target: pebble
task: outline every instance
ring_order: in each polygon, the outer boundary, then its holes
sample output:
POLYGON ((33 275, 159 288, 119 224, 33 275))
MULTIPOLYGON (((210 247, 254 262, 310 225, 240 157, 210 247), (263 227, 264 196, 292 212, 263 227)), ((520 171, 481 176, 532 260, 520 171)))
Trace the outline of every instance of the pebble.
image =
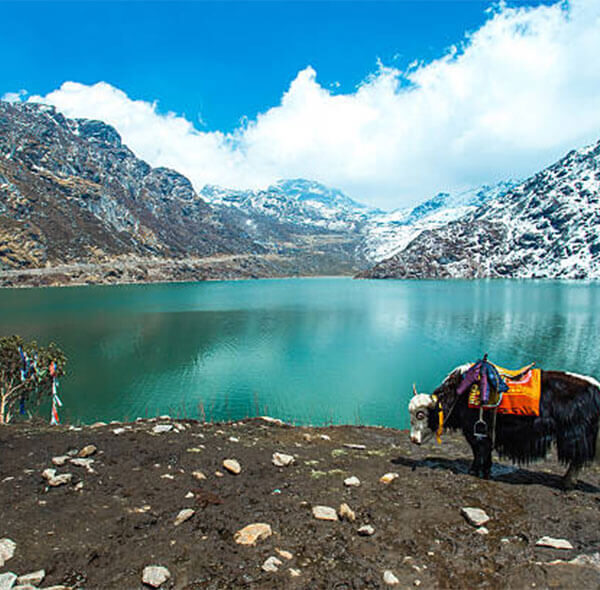
POLYGON ((161 479, 166 479, 173 480, 176 478, 171 474, 167 473, 162 475, 161 474, 161 479))
POLYGON ((265 560, 261 567, 263 571, 270 572, 274 572, 278 571, 279 566, 282 565, 282 561, 275 556, 271 556, 265 560))
POLYGON ((324 434, 319 435, 319 436, 322 440, 329 441, 331 440, 331 436, 324 434))
POLYGON ((288 466, 292 464, 295 460, 293 456, 285 453, 275 452, 272 456, 272 462, 275 466, 282 467, 288 466))
POLYGON ((186 450, 186 452, 191 453, 201 453, 204 447, 203 445, 200 447, 191 447, 186 450))
POLYGON ((334 508, 326 506, 319 506, 321 505, 312 507, 312 511, 314 518, 321 520, 331 521, 335 521, 339 520, 336 512, 334 508))
POLYGON ((544 536, 536 542, 536 546, 548 547, 556 549, 569 550, 573 549, 573 546, 568 540, 564 539, 553 538, 548 536, 544 536))
POLYGON ((10 590, 12 589, 17 578, 15 574, 11 572, 0 574, 0 590, 10 590))
POLYGON ((159 434, 168 432, 174 429, 172 424, 160 424, 158 425, 157 425, 152 428, 152 432, 155 434, 159 434))
POLYGON ((254 545, 257 541, 268 538, 272 535, 272 530, 270 525, 265 523, 252 523, 234 533, 234 541, 239 544, 246 545, 254 545))
POLYGON ((220 478, 224 477, 224 474, 220 471, 216 470, 218 471, 215 471, 215 476, 220 478))
POLYGON ((196 512, 192 509, 182 509, 178 514, 174 522, 174 526, 178 526, 182 524, 184 522, 190 519, 195 513, 196 512))
POLYGON ((373 526, 369 525, 362 525, 357 531, 359 535, 364 536, 372 536, 375 532, 375 530, 373 526))
POLYGON ((394 586, 395 585, 399 585, 400 581, 399 580, 394 574, 391 570, 385 570, 383 576, 383 580, 386 585, 394 586))
POLYGON ((193 472, 192 473, 193 477, 197 479, 198 480, 204 480, 206 479, 206 475, 201 471, 195 471, 193 472))
POLYGON ((482 535, 488 535, 489 533, 489 531, 485 526, 481 526, 475 530, 476 533, 482 535))
POLYGON ((48 485, 53 487, 57 487, 71 482, 72 478, 72 474, 70 473, 56 475, 56 470, 52 469, 47 469, 42 472, 42 476, 48 481, 48 485))
POLYGON ((195 495, 194 494, 192 491, 190 491, 185 495, 185 499, 190 499, 194 498, 195 495))
POLYGON ((461 507, 461 513, 466 520, 471 525, 475 527, 479 527, 487 523, 491 519, 485 512, 485 511, 479 508, 469 507, 461 507))
POLYGON ((18 585, 29 585, 36 586, 42 583, 46 575, 46 571, 42 569, 37 571, 26 574, 18 577, 17 582, 18 585))
POLYGON ((70 463, 80 467, 84 467, 89 473, 95 473, 94 469, 90 466, 94 463, 94 460, 90 458, 71 458, 69 461, 70 463))
POLYGON ((283 425, 285 423, 280 419, 275 418, 268 416, 261 416, 260 419, 266 422, 279 425, 283 425))
POLYGON ((60 456, 57 456, 52 458, 52 463, 56 466, 62 466, 70 459, 70 455, 64 455, 60 456))
POLYGON ((399 474, 395 472, 392 472, 384 474, 379 481, 384 484, 388 484, 395 480, 395 479, 399 477, 399 474))
POLYGON ((289 571, 291 577, 299 577, 301 574, 300 570, 292 568, 290 568, 289 571))
POLYGON ((361 485, 359 478, 355 476, 347 477, 344 481, 344 485, 348 487, 357 487, 361 485))
POLYGON ((223 467, 228 471, 233 474, 238 475, 241 471, 241 467, 238 461, 234 459, 227 459, 223 461, 223 467))
POLYGON ((172 576, 169 571, 166 567, 153 565, 151 566, 146 566, 143 571, 142 582, 154 588, 158 588, 172 576))
POLYGON ((351 522, 354 522, 356 518, 355 512, 350 508, 348 504, 342 503, 339 508, 338 513, 340 518, 347 520, 351 522))
POLYGON ((96 422, 91 425, 90 424, 90 428, 97 428, 102 427, 107 425, 107 423, 102 421, 97 421, 99 422, 96 422))
POLYGON ((92 444, 84 446, 79 453, 79 457, 82 458, 86 458, 96 453, 97 449, 98 448, 94 445, 92 444))
POLYGON ((112 431, 115 435, 119 435, 127 431, 126 430, 125 428, 115 428, 117 429, 113 429, 113 431, 112 431))
POLYGON ((285 550, 279 549, 281 548, 276 548, 275 550, 279 555, 285 559, 290 560, 293 558, 293 554, 290 552, 285 550))
POLYGON ((344 443, 344 445, 343 446, 350 449, 359 450, 364 450, 367 448, 366 445, 360 444, 348 443, 344 443))
POLYGON ((232 436, 230 436, 228 440, 231 442, 236 443, 238 443, 239 442, 239 438, 232 436))

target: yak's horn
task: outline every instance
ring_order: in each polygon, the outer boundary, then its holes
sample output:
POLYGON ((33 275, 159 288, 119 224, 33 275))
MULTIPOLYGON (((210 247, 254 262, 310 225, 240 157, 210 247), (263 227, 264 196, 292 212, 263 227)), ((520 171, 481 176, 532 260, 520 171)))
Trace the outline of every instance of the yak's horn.
POLYGON ((413 383, 413 393, 415 396, 418 395, 418 390, 417 392, 416 384, 413 383))

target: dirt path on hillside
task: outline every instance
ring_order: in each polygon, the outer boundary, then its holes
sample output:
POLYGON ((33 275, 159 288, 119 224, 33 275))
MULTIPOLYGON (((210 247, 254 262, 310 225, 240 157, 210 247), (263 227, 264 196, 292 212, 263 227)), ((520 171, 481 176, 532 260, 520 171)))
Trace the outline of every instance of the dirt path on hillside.
POLYGON ((574 492, 560 490, 561 467, 550 460, 523 470, 496 463, 493 481, 481 481, 467 475, 469 451, 461 436, 445 436, 442 447, 413 448, 405 432, 389 429, 361 427, 299 428, 254 419, 239 423, 204 425, 196 422, 161 420, 75 429, 20 425, 0 427, 0 537, 16 542, 14 554, 0 570, 20 575, 44 568, 43 588, 61 584, 70 588, 103 589, 142 589, 142 572, 147 565, 166 566, 171 576, 161 587, 174 589, 271 588, 334 589, 387 588, 383 575, 388 569, 400 581, 396 588, 599 588, 598 552, 600 540, 600 470, 595 466, 586 471, 574 492), (235 543, 234 533, 250 523, 267 523, 273 534, 250 547, 235 543), (356 520, 321 521, 313 516, 312 507, 322 505, 338 509, 343 502, 355 513, 356 520), (485 534, 466 522, 461 507, 481 507, 490 517, 485 534), (570 551, 535 546, 542 536, 564 538, 574 546, 570 551), (51 488, 41 474, 46 468, 56 469, 56 475, 72 473, 71 482, 51 488), (271 462, 274 451, 294 456, 294 464, 279 468, 271 462), (70 461, 88 444, 96 447, 90 462, 70 461), (238 475, 229 474, 222 465, 224 459, 237 459, 242 469, 238 475), (175 527, 174 521, 183 508, 195 511, 190 519, 175 527), (278 558, 277 571, 263 571, 262 566, 270 556, 278 558), (583 564, 550 564, 554 559, 571 560, 584 554, 583 564), (387 485, 379 480, 386 472, 399 474, 387 485), (363 536, 358 532, 362 525, 372 525, 374 534, 363 536), (361 485, 349 487, 343 481, 354 475, 361 485), (64 465, 53 465, 53 458, 64 456, 64 465), (200 470, 206 479, 192 475, 200 470))

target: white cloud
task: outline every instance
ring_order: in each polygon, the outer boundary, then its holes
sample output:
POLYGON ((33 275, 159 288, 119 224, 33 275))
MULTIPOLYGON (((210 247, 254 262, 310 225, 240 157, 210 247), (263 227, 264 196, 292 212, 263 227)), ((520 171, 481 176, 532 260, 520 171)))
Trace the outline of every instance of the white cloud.
POLYGON ((16 102, 21 102, 28 94, 26 90, 22 89, 17 92, 8 92, 3 95, 0 100, 13 103, 16 102))
POLYGON ((410 204, 443 190, 458 189, 505 178, 529 175, 573 148, 600 138, 600 4, 599 0, 575 0, 571 2, 533 8, 499 8, 479 30, 469 35, 460 48, 451 48, 445 56, 429 63, 413 63, 407 71, 381 66, 352 94, 336 94, 319 84, 313 67, 300 71, 278 104, 230 134, 198 131, 191 122, 172 113, 159 114, 155 103, 130 99, 124 92, 104 82, 89 86, 69 81, 44 97, 31 97, 54 105, 68 116, 103 119, 116 127, 132 150, 152 164, 172 167, 189 176, 198 190, 207 182, 235 188, 260 187, 283 177, 308 177, 343 189, 358 200, 389 208, 410 204))

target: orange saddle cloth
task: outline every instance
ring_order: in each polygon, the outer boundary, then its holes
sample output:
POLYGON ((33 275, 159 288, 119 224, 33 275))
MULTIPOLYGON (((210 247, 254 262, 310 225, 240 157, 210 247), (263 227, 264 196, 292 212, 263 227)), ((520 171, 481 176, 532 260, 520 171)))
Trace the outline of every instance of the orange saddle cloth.
MULTIPOLYGON (((527 416, 539 416, 539 410, 541 390, 541 369, 531 369, 520 376, 524 369, 514 370, 508 370, 494 365, 504 380, 509 389, 502 394, 502 398, 497 407, 498 414, 509 414, 527 416)), ((469 392, 469 408, 480 408, 480 392, 476 383, 469 392)), ((492 404, 484 407, 491 409, 497 406, 492 404)))

